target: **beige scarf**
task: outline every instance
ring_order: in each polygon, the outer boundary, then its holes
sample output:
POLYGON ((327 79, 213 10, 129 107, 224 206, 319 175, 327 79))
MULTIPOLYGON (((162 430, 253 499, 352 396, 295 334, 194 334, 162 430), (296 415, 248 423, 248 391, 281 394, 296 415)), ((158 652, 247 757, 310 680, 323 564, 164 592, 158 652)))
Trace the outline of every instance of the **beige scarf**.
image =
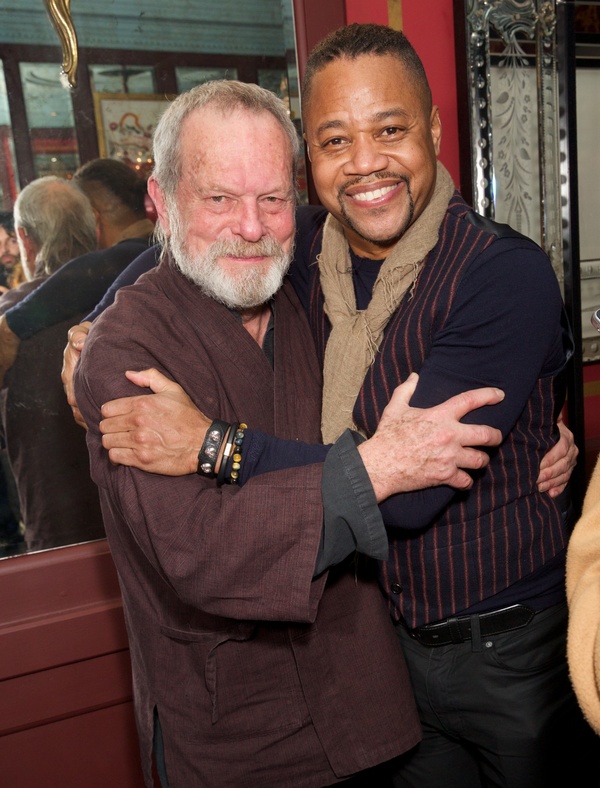
POLYGON ((414 287, 425 257, 437 243, 442 221, 455 188, 450 175, 443 165, 438 161, 436 184, 432 198, 420 217, 402 236, 382 265, 374 286, 371 300, 366 310, 357 311, 350 256, 342 225, 330 214, 324 226, 322 250, 318 258, 320 279, 325 299, 325 310, 332 327, 325 354, 322 423, 323 440, 326 444, 335 441, 347 427, 355 429, 352 412, 367 370, 374 360, 383 336, 384 329, 408 289, 414 287))

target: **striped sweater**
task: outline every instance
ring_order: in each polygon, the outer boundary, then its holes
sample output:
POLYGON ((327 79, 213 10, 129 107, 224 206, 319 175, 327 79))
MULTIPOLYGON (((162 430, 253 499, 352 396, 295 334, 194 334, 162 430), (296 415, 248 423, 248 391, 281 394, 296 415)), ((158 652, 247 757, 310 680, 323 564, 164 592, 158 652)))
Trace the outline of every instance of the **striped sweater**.
MULTIPOLYGON (((461 391, 491 384, 506 391, 504 403, 469 414, 468 420, 500 427, 505 438, 500 448, 492 452, 490 466, 478 475, 471 490, 460 493, 446 487, 393 497, 382 507, 390 541, 389 560, 381 565, 381 580, 393 617, 413 627, 467 611, 485 610, 518 601, 538 600, 563 584, 567 531, 559 502, 537 492, 535 483, 542 457, 557 439, 556 418, 564 402, 565 345, 561 323, 562 304, 559 288, 548 258, 537 245, 507 227, 480 219, 455 192, 440 230, 439 241, 426 259, 412 296, 406 296, 389 322, 377 358, 367 374, 353 413, 357 424, 371 435, 394 388, 414 370, 421 376, 412 405, 432 406, 461 391)), ((322 361, 330 325, 324 311, 316 258, 320 251, 325 211, 317 207, 299 210, 298 241, 292 279, 306 308, 322 361)), ((366 308, 381 261, 353 259, 358 308, 366 308)))

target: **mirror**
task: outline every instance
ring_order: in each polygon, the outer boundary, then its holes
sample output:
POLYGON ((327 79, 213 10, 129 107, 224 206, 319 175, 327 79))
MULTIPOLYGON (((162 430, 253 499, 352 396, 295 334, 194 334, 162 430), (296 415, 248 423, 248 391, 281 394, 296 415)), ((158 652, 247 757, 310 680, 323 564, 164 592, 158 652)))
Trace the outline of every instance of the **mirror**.
POLYGON ((547 17, 542 19, 537 12, 536 2, 513 2, 488 3, 475 0, 466 3, 467 51, 471 116, 471 141, 473 204, 480 213, 509 224, 544 247, 548 253, 559 281, 564 282, 558 192, 553 188, 558 172, 557 103, 555 19, 549 12, 551 4, 545 4, 547 17))
MULTIPOLYGON (((292 0, 222 0, 217 5, 210 0, 125 0, 109 5, 90 0, 5 0, 0 7, 0 211, 11 212, 19 191, 34 179, 50 174, 69 179, 80 165, 99 157, 117 157, 145 175, 152 168, 151 147, 138 141, 150 133, 170 97, 213 78, 235 78, 269 88, 288 103, 290 114, 301 134, 292 0), (74 53, 62 42, 70 38, 50 21, 70 11, 78 48, 74 53)), ((28 532, 8 454, 14 460, 15 450, 7 451, 6 442, 14 446, 40 446, 45 427, 41 420, 22 419, 18 430, 2 403, 8 423, 3 431, 0 472, 0 557, 16 556, 29 548, 19 535, 28 532)), ((63 516, 64 529, 50 542, 32 549, 45 549, 101 537, 86 530, 87 517, 63 516)), ((64 512, 73 511, 65 485, 55 478, 51 488, 43 484, 36 500, 62 502, 64 512)), ((40 366, 24 385, 30 396, 33 389, 40 395, 30 406, 41 410, 50 408, 40 366)), ((35 368, 35 337, 22 343, 19 354, 24 369, 28 353, 35 368)), ((62 326, 53 341, 55 349, 65 345, 67 326, 62 326)), ((306 200, 306 176, 301 167, 300 194, 306 200)), ((54 365, 60 370, 63 349, 54 365)), ((77 439, 85 441, 83 429, 77 439)))
POLYGON ((575 353, 568 371, 567 418, 581 453, 571 481, 576 512, 581 505, 586 485, 583 364, 591 360, 586 339, 594 333, 590 325, 591 301, 600 295, 593 280, 600 276, 598 223, 596 218, 598 171, 595 144, 597 125, 590 126, 597 103, 598 76, 588 72, 585 80, 579 68, 582 54, 584 20, 596 31, 596 45, 600 40, 600 4, 552 0, 454 0, 458 52, 466 52, 458 71, 459 91, 462 85, 465 123, 461 164, 463 184, 471 183, 471 202, 480 213, 511 225, 540 244, 548 254, 561 287, 575 342, 575 353), (579 136, 578 127, 588 127, 588 134, 579 136), (585 258, 594 262, 587 273, 585 258), (578 193, 578 178, 584 193, 578 193), (583 166, 577 169, 578 157, 583 166))

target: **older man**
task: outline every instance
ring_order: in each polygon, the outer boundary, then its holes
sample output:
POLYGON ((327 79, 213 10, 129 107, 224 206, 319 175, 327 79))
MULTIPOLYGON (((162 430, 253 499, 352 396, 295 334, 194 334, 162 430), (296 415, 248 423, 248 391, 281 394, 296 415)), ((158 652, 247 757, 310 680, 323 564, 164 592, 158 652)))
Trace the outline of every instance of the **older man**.
MULTIPOLYGON (((27 547, 31 550, 44 549, 100 537, 104 534, 97 491, 89 478, 89 462, 84 441, 65 404, 60 379, 60 371, 66 324, 60 323, 21 343, 12 369, 7 376, 2 394, 2 415, 8 455, 18 491, 27 547)), ((23 189, 17 199, 14 211, 16 232, 28 281, 0 296, 0 314, 36 290, 50 275, 73 257, 87 253, 96 248, 96 224, 93 210, 86 196, 69 181, 47 176, 34 181, 23 189)))
POLYGON ((0 317, 0 380, 14 362, 19 342, 61 322, 85 315, 93 308, 109 286, 128 264, 146 249, 154 229, 154 223, 147 218, 145 204, 147 197, 146 180, 120 160, 112 159, 95 159, 84 164, 75 172, 73 181, 90 200, 96 217, 99 248, 69 261, 26 297, 15 304, 0 317))
MULTIPOLYGON (((488 420, 502 430, 506 440, 468 492, 457 494, 447 486, 415 496, 395 496, 381 507, 390 538, 390 556, 381 568, 381 582, 408 659, 425 733, 424 740, 395 777, 397 785, 463 786, 493 784, 498 774, 506 785, 538 786, 570 773, 560 753, 565 741, 583 757, 577 772, 585 776, 584 758, 593 751, 570 685, 565 658, 565 548, 569 532, 567 502, 544 495, 535 486, 540 462, 557 437, 556 417, 564 402, 564 371, 569 352, 561 322, 561 296, 548 260, 538 247, 509 228, 480 218, 464 203, 438 159, 442 127, 421 62, 403 34, 376 25, 354 25, 333 33, 310 54, 303 87, 303 117, 314 179, 324 208, 300 210, 293 280, 307 311, 324 368, 323 435, 331 442, 353 424, 370 436, 395 385, 416 370, 420 377, 412 403, 429 406, 478 383, 497 384, 508 392, 501 405, 466 418, 488 420)), ((117 417, 103 427, 113 460, 161 470, 155 456, 136 457, 135 438, 122 437, 131 426, 126 403, 112 403, 104 414, 117 417)), ((281 466, 266 441, 270 462, 244 457, 241 478, 281 466)), ((179 431, 179 473, 189 467, 194 443, 179 431)), ((156 376, 139 381, 176 396, 176 390, 156 376)), ((187 421, 200 428, 188 409, 187 421)))
POLYGON ((236 483, 241 456, 254 450, 243 420, 259 430, 277 431, 284 446, 319 439, 320 373, 306 319, 289 283, 282 284, 289 263, 294 233, 294 178, 299 142, 283 106, 272 94, 255 86, 225 81, 202 86, 176 99, 159 122, 154 143, 156 166, 148 187, 156 204, 165 242, 162 263, 119 296, 93 324, 76 377, 77 402, 86 420, 93 478, 99 485, 107 533, 120 578, 131 646, 137 717, 147 784, 151 784, 150 756, 154 739, 162 782, 171 786, 325 786, 407 751, 419 741, 420 732, 404 662, 377 587, 359 563, 343 561, 355 548, 381 558, 386 552, 385 530, 373 520, 376 500, 413 486, 412 456, 425 458, 431 447, 446 442, 453 457, 451 479, 462 479, 455 462, 476 468, 487 464, 487 454, 460 445, 494 445, 500 436, 493 430, 456 423, 466 410, 502 399, 496 388, 473 392, 432 411, 414 411, 405 404, 415 384, 397 394, 379 432, 356 449, 354 433, 345 432, 326 460, 259 476, 241 488, 236 483), (221 415, 195 449, 195 473, 170 479, 112 463, 101 443, 101 407, 105 401, 140 391, 127 379, 151 365, 180 383, 196 402, 221 415), (339 486, 343 498, 355 502, 359 536, 350 550, 336 547, 336 509, 330 505, 323 528, 322 479, 325 487, 339 486), (354 476, 344 474, 350 455, 354 466, 361 457, 374 485, 354 496, 354 476), (339 564, 313 581, 317 562, 339 564))

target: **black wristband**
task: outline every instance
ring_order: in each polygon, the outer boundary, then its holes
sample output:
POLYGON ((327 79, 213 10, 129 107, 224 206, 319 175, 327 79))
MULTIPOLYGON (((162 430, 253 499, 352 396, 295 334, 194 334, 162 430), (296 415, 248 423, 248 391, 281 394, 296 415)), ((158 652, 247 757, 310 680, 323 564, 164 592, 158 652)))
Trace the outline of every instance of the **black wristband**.
POLYGON ((226 422, 218 420, 214 420, 211 424, 206 434, 203 444, 198 456, 198 462, 197 473, 204 476, 215 477, 215 465, 217 461, 223 441, 230 430, 232 425, 226 422))

